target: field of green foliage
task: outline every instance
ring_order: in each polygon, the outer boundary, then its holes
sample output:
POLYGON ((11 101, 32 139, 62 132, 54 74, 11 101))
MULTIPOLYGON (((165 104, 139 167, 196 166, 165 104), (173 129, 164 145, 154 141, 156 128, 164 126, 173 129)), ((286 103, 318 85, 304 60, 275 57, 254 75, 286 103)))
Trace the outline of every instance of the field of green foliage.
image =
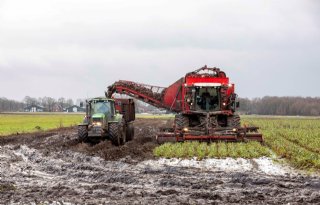
POLYGON ((18 133, 26 133, 52 129, 71 126, 75 125, 81 122, 83 118, 83 114, 67 114, 61 113, 57 114, 49 113, 20 113, 18 114, 0 114, 0 136, 18 133))
POLYGON ((212 144, 193 142, 171 144, 167 143, 156 148, 154 151, 155 156, 170 158, 175 157, 185 158, 198 157, 199 159, 212 157, 219 158, 231 157, 235 158, 239 157, 248 158, 252 158, 264 156, 270 156, 270 154, 275 154, 277 158, 284 158, 293 166, 304 169, 320 169, 320 118, 288 117, 260 117, 242 116, 242 125, 254 125, 260 127, 260 131, 263 135, 265 142, 265 146, 258 143, 218 143, 212 144))
POLYGON ((260 131, 262 132, 267 146, 278 156, 286 159, 294 166, 299 168, 314 169, 320 169, 320 118, 248 118, 243 118, 243 123, 254 124, 260 127, 260 131))

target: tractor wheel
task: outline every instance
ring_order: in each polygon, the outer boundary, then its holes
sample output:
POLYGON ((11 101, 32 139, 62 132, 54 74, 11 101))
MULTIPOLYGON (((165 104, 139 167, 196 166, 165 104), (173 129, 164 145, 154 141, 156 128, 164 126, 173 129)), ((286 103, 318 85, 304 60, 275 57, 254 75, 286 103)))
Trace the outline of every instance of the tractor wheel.
POLYGON ((121 145, 124 145, 125 144, 127 140, 126 139, 126 133, 127 129, 126 124, 124 119, 122 119, 122 120, 119 127, 120 131, 120 141, 121 145))
POLYGON ((237 114, 232 115, 234 116, 229 116, 227 120, 228 120, 228 127, 239 127, 241 126, 240 121, 240 116, 237 114))
POLYGON ((78 138, 80 142, 87 142, 88 140, 88 133, 87 126, 78 126, 78 138))
POLYGON ((119 123, 110 123, 109 126, 109 136, 112 143, 117 146, 121 145, 121 132, 119 128, 119 123))
POLYGON ((177 130, 181 130, 186 127, 189 127, 189 121, 188 117, 181 114, 177 114, 176 116, 175 114, 175 125, 177 130))
POLYGON ((132 123, 128 124, 128 125, 126 129, 126 140, 127 142, 133 140, 134 136, 134 127, 132 123))

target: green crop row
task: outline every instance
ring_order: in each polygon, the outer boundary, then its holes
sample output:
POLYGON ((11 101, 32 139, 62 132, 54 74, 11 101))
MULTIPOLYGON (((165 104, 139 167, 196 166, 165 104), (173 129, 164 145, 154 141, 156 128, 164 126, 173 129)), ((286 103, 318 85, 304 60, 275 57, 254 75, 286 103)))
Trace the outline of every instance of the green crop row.
POLYGON ((222 142, 214 143, 186 142, 183 143, 166 143, 154 149, 154 155, 159 157, 172 158, 174 157, 179 158, 190 158, 197 157, 198 159, 209 158, 224 158, 229 157, 236 158, 240 157, 245 158, 257 158, 263 156, 270 156, 270 150, 266 147, 257 142, 239 143, 226 143, 222 142))
POLYGON ((209 144, 205 143, 192 142, 178 143, 172 144, 168 143, 157 147, 154 151, 155 156, 170 158, 174 157, 183 158, 188 158, 197 157, 198 159, 215 157, 214 158, 236 157, 249 158, 254 158, 262 156, 270 156, 270 152, 275 153, 278 157, 287 159, 286 160, 291 164, 296 167, 304 169, 320 169, 320 119, 316 118, 272 117, 243 116, 242 119, 242 125, 247 126, 252 125, 260 127, 259 131, 262 133, 265 141, 265 147, 256 142, 242 143, 224 143, 222 142, 209 144))
POLYGON ((276 153, 280 157, 286 158, 285 159, 294 166, 299 168, 316 169, 320 169, 320 120, 316 118, 253 118, 245 117, 242 122, 244 124, 253 124, 260 127, 260 131, 261 131, 264 137, 266 145, 272 149, 274 153, 276 153))

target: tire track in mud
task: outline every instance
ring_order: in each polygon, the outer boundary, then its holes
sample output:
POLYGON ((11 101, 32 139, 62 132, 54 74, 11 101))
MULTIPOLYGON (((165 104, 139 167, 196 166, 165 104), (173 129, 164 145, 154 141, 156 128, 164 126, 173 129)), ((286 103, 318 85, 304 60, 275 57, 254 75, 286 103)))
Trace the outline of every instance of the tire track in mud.
POLYGON ((74 129, 57 130, 57 134, 44 136, 26 135, 24 139, 19 136, 13 136, 0 140, 0 204, 58 204, 88 204, 232 204, 236 203, 261 204, 317 204, 320 200, 320 178, 295 174, 274 174, 275 170, 261 171, 261 164, 258 159, 251 163, 243 160, 233 160, 238 164, 233 164, 231 159, 227 164, 222 160, 224 166, 219 168, 216 160, 200 161, 155 159, 152 155, 152 150, 156 145, 153 139, 158 127, 166 122, 159 120, 145 120, 137 119, 136 124, 136 139, 122 147, 113 147, 109 142, 103 142, 95 145, 91 145, 78 143, 74 129))

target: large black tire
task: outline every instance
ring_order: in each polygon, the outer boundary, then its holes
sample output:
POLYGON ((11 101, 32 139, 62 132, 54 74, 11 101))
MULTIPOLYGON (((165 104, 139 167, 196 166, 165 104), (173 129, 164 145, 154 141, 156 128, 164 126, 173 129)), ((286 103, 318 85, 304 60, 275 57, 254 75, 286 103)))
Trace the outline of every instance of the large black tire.
POLYGON ((228 127, 240 127, 241 125, 240 120, 240 116, 237 114, 232 115, 234 116, 229 116, 227 120, 228 120, 228 127))
POLYGON ((112 143, 113 144, 117 146, 121 145, 121 133, 119 127, 119 123, 109 123, 109 137, 112 143))
POLYGON ((134 127, 132 123, 130 123, 127 125, 126 132, 126 140, 127 142, 133 140, 134 138, 134 127))
POLYGON ((189 119, 188 117, 181 114, 177 114, 176 116, 175 114, 175 125, 177 130, 182 130, 184 128, 189 127, 189 119))
POLYGON ((88 131, 87 126, 78 126, 78 138, 80 142, 87 142, 88 140, 88 131))
POLYGON ((120 124, 120 128, 119 126, 120 132, 120 141, 121 145, 123 145, 127 142, 126 137, 126 132, 127 128, 126 126, 125 119, 123 118, 120 124))

